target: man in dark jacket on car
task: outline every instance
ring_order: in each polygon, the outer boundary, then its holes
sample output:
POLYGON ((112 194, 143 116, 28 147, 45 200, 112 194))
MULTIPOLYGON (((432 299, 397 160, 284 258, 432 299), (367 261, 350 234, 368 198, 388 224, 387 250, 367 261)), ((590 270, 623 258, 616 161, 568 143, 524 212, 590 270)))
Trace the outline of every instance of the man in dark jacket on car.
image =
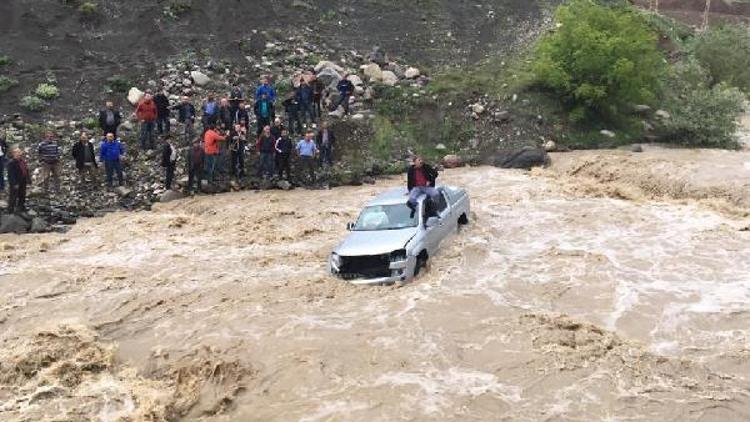
POLYGON ((412 218, 418 204, 418 199, 422 194, 426 194, 433 202, 438 199, 439 193, 435 187, 436 180, 438 176, 438 171, 432 167, 424 163, 423 158, 418 156, 413 159, 413 164, 408 168, 407 179, 408 199, 407 204, 412 211, 412 218))
POLYGON ((92 181, 96 181, 96 171, 98 167, 93 143, 91 143, 88 136, 85 132, 80 134, 79 142, 72 147, 72 156, 75 160, 77 169, 80 177, 80 182, 86 182, 86 176, 87 174, 92 176, 92 181))

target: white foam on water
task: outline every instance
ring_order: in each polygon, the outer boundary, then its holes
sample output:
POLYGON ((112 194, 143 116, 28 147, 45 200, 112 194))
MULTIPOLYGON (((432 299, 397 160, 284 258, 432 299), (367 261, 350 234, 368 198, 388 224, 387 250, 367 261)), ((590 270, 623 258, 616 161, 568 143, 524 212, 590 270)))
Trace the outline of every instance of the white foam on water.
POLYGON ((351 413, 354 412, 368 409, 370 407, 366 403, 346 400, 337 400, 333 401, 327 401, 321 404, 313 414, 305 416, 299 419, 299 422, 314 422, 324 420, 330 420, 331 417, 340 416, 346 420, 351 419, 351 413))

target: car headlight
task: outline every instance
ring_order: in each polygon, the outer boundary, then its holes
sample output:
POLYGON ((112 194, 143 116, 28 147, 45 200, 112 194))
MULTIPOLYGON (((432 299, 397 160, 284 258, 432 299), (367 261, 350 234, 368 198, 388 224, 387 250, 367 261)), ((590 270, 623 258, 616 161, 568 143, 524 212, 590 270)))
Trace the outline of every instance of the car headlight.
POLYGON ((341 258, 338 254, 334 253, 332 253, 330 259, 331 266, 337 271, 340 269, 342 262, 341 258))

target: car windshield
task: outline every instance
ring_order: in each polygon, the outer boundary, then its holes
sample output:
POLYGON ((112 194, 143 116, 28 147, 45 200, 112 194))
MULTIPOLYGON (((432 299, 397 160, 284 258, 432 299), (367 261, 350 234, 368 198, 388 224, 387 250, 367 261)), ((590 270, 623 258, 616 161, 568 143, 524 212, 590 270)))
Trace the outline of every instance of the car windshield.
POLYGON ((411 215, 411 209, 405 204, 392 204, 394 205, 370 206, 365 208, 360 215, 353 229, 355 231, 368 231, 391 230, 396 230, 405 228, 416 227, 418 223, 418 215, 411 215))

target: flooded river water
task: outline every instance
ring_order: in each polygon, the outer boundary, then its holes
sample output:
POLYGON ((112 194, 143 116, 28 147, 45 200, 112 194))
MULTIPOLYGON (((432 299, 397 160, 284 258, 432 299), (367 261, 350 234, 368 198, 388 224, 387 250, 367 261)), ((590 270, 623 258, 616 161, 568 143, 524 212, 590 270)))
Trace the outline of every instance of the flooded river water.
POLYGON ((376 185, 320 191, 248 192, 193 198, 157 206, 154 212, 114 214, 81 222, 65 235, 0 236, 0 419, 12 421, 62 420, 353 421, 457 421, 480 420, 535 421, 750 421, 750 222, 745 207, 750 186, 750 153, 727 153, 726 157, 656 149, 640 155, 618 152, 556 155, 553 168, 532 173, 484 167, 448 170, 440 181, 468 188, 472 199, 472 223, 448 240, 425 274, 405 287, 355 287, 325 275, 325 259, 366 200, 403 179, 379 180, 376 185))

